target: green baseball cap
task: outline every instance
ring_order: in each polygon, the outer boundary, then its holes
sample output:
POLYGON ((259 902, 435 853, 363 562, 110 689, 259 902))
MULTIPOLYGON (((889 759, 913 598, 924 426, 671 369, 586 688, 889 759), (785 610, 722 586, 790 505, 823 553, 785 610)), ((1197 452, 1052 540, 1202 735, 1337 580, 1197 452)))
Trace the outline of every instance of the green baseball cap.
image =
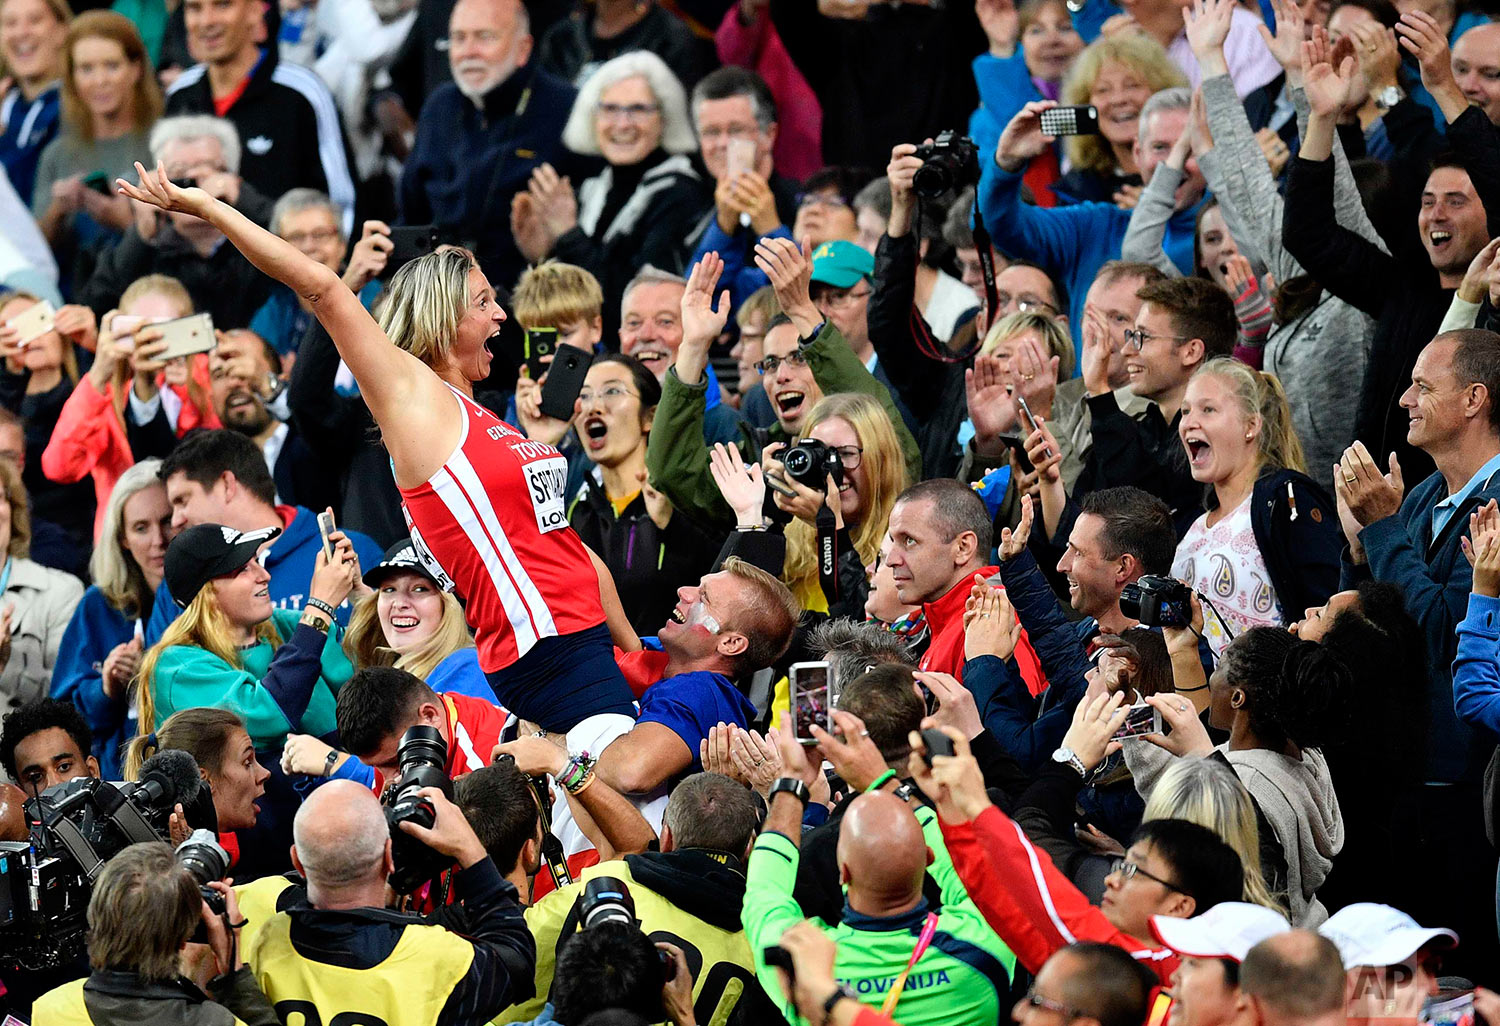
POLYGON ((873 255, 851 241, 835 240, 820 245, 812 254, 811 281, 842 289, 852 288, 861 278, 873 277, 874 264, 873 255))

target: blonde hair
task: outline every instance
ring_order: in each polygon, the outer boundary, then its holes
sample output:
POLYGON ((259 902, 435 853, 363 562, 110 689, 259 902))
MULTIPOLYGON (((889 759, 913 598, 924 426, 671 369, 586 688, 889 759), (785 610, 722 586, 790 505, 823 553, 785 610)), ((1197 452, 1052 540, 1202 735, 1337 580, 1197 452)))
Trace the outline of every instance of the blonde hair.
POLYGON ((163 113, 163 98, 150 57, 136 27, 127 17, 110 10, 90 10, 79 15, 70 25, 64 48, 64 72, 61 85, 61 101, 63 117, 70 131, 86 140, 94 139, 92 117, 78 92, 74 79, 74 46, 83 39, 98 38, 110 40, 119 45, 127 62, 136 65, 139 73, 131 98, 131 122, 137 132, 152 125, 163 113))
MULTIPOLYGON (((1126 32, 1098 38, 1077 55, 1062 84, 1059 103, 1066 105, 1087 105, 1095 83, 1105 63, 1119 63, 1143 80, 1152 95, 1166 88, 1187 85, 1187 79, 1159 43, 1141 33, 1126 32)), ((1118 166, 1111 144, 1101 135, 1068 136, 1065 142, 1065 152, 1072 165, 1102 174, 1112 173, 1118 166)))
POLYGON ((582 85, 572 107, 561 137, 562 144, 574 153, 598 157, 601 153, 596 134, 595 116, 603 91, 621 82, 638 77, 644 79, 660 108, 661 124, 661 147, 667 154, 686 154, 698 150, 696 131, 689 116, 686 94, 680 80, 660 57, 650 51, 638 50, 622 54, 602 64, 582 85))
POLYGON ((463 608, 452 594, 440 591, 442 602, 442 619, 436 631, 412 651, 402 654, 387 646, 378 614, 378 588, 354 606, 344 638, 344 648, 358 671, 372 666, 389 666, 404 670, 425 681, 440 662, 456 651, 475 646, 466 624, 463 608))
MULTIPOLYGON (((157 729, 154 686, 157 666, 164 652, 173 646, 188 646, 200 648, 235 668, 243 668, 243 663, 228 620, 218 602, 215 589, 212 582, 204 586, 175 620, 166 628, 159 641, 145 652, 135 683, 138 712, 138 728, 143 735, 157 729)), ((275 649, 282 641, 272 619, 257 625, 254 632, 257 641, 268 641, 275 649)))
POLYGON ((1075 363, 1075 349, 1070 335, 1054 317, 1031 309, 1008 314, 992 325, 985 337, 981 349, 982 353, 989 354, 1002 343, 1034 331, 1038 334, 1048 350, 1048 355, 1057 356, 1059 361, 1057 378, 1060 383, 1072 377, 1075 363))
POLYGON ((759 317, 766 325, 782 313, 780 305, 772 285, 765 285, 755 291, 742 301, 735 315, 736 324, 742 328, 748 326, 752 319, 759 317))
POLYGON ((468 307, 468 272, 479 265, 468 250, 450 247, 420 257, 406 264, 394 275, 387 293, 388 297, 378 315, 379 325, 393 344, 415 356, 430 367, 446 359, 456 339, 457 329, 468 307))
MULTIPOLYGON (((906 468, 899 441, 889 416, 878 400, 862 393, 838 393, 823 398, 812 409, 799 435, 805 439, 818 424, 836 417, 845 420, 853 429, 863 450, 861 459, 869 485, 865 500, 865 512, 859 524, 849 525, 855 548, 866 565, 874 562, 886 531, 890 511, 896 499, 906 488, 906 468)), ((816 553, 816 528, 797 517, 786 529, 787 556, 782 578, 800 598, 814 591, 819 587, 816 553)))
POLYGON ((523 328, 559 327, 580 321, 589 322, 602 314, 603 299, 602 288, 594 275, 582 267, 550 260, 545 261, 523 272, 511 297, 511 312, 523 328))
POLYGON ((1198 368, 1193 377, 1211 375, 1230 385, 1233 397, 1247 421, 1258 418, 1261 424, 1256 440, 1259 466, 1307 473, 1304 451, 1292 421, 1289 402, 1280 381, 1274 374, 1256 370, 1233 357, 1214 357, 1198 368))
POLYGON ((124 746, 123 775, 126 780, 138 780, 143 763, 162 750, 179 750, 187 752, 210 779, 224 768, 229 743, 235 732, 246 730, 244 722, 234 711, 212 707, 193 707, 174 712, 152 735, 139 735, 124 746))
POLYGON ((1145 806, 1142 822, 1159 819, 1180 819, 1209 828, 1239 854, 1244 871, 1244 900, 1287 914, 1287 909, 1271 892, 1265 881, 1259 855, 1259 836, 1255 805, 1248 791, 1231 768, 1211 758, 1174 759, 1155 786, 1145 806))
POLYGON ((117 480, 106 505, 97 543, 89 564, 91 577, 109 604, 127 618, 138 616, 151 605, 152 591, 141 568, 124 546, 124 505, 135 495, 151 487, 162 487, 157 475, 162 461, 148 458, 128 468, 117 480))
POLYGON ((31 538, 31 531, 28 495, 19 469, 9 460, 0 460, 0 483, 3 487, 5 498, 10 508, 10 539, 6 554, 11 557, 28 558, 31 538))

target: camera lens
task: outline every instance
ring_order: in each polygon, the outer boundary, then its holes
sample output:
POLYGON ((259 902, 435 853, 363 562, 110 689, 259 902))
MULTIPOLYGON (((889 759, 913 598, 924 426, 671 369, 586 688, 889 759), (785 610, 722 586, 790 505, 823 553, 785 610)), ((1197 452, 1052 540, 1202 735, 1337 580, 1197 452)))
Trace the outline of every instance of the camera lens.
POLYGON ((416 766, 429 766, 441 769, 445 768, 447 760, 447 745, 437 728, 425 725, 414 725, 403 734, 397 750, 398 763, 404 775, 416 766))
POLYGON ((175 856, 177 863, 189 872, 200 886, 216 880, 222 880, 228 872, 229 855, 208 829, 198 828, 176 849, 175 856))
POLYGON ((585 885, 579 908, 581 925, 585 929, 606 922, 634 923, 636 918, 633 900, 625 883, 617 878, 600 876, 589 880, 585 885))
POLYGON ((787 450, 783 455, 782 461, 789 474, 795 478, 805 475, 811 468, 813 460, 812 454, 805 445, 798 445, 787 450))

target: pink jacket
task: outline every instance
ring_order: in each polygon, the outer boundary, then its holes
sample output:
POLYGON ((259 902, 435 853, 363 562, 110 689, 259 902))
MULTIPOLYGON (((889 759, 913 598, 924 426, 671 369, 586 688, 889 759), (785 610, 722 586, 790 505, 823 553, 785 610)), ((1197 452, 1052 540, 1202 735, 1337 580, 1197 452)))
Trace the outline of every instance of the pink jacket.
POLYGON ((135 462, 124 429, 113 407, 114 384, 110 384, 106 393, 100 393, 86 374, 80 380, 61 411, 55 428, 41 458, 42 471, 49 480, 64 484, 76 483, 86 474, 93 475, 97 505, 95 536, 97 542, 110 495, 118 479, 135 462))
POLYGON ((762 12, 749 26, 740 23, 738 3, 733 3, 715 33, 717 53, 722 62, 749 68, 765 79, 777 103, 779 130, 773 153, 774 164, 780 174, 801 181, 823 166, 821 151, 822 110, 814 92, 789 55, 768 15, 762 12))

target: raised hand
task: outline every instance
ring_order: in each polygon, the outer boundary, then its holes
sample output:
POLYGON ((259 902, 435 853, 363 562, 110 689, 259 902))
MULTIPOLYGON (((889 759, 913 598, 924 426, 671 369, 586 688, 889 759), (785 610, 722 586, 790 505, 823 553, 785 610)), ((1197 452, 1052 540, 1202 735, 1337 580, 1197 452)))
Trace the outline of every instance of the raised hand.
POLYGON ((1125 691, 1112 695, 1105 693, 1081 700, 1075 708, 1071 726, 1060 743, 1076 755, 1086 770, 1090 771, 1120 747, 1120 742, 1111 739, 1128 715, 1129 707, 1125 700, 1125 691))
MULTIPOLYGON (((912 748, 908 763, 908 774, 936 804, 941 818, 950 822, 967 822, 992 805, 985 790, 982 771, 972 755, 968 739, 952 727, 940 727, 953 742, 954 756, 933 756, 932 766, 928 766, 924 756, 929 752, 920 733, 913 731, 909 736, 912 748)), ((931 725, 931 721, 923 720, 923 727, 931 725)))
POLYGON ((1000 135, 997 145, 995 159, 1002 169, 1012 173, 1019 171, 1028 161, 1044 152, 1047 146, 1055 141, 1055 137, 1042 133, 1040 118, 1042 112, 1056 106, 1055 101, 1046 100, 1029 102, 1012 118, 1000 135))
POLYGON ((1500 597, 1500 515, 1495 500, 1491 500, 1471 513, 1469 536, 1460 539, 1463 550, 1473 568, 1472 592, 1491 597, 1500 597))
POLYGON ((139 185, 133 185, 122 178, 115 179, 119 193, 133 200, 170 212, 180 212, 204 218, 216 201, 207 191, 197 187, 183 189, 171 183, 160 160, 153 171, 149 171, 138 161, 133 164, 139 177, 139 185))
POLYGON ((1383 474, 1362 442, 1356 441, 1345 452, 1340 462, 1340 469, 1335 478, 1336 490, 1360 525, 1366 527, 1399 511, 1404 495, 1404 484, 1395 452, 1389 455, 1389 472, 1383 474))
POLYGON ((1230 30, 1233 11, 1237 5, 1231 0, 1194 0, 1183 8, 1186 35, 1191 48, 1205 76, 1224 73, 1228 70, 1223 55, 1223 47, 1230 30))
POLYGON ((1299 6, 1292 0, 1271 0, 1277 32, 1273 35, 1264 24, 1257 26, 1259 32, 1268 49, 1287 73, 1289 82, 1294 85, 1300 85, 1302 72, 1302 45, 1307 39, 1306 24, 1299 6))
POLYGON ((755 264, 767 276, 783 311, 794 323, 804 338, 821 323, 822 318, 810 297, 811 256, 810 249, 805 241, 800 244, 782 237, 764 237, 755 245, 755 264))
POLYGON ((528 187, 528 191, 538 215, 554 241, 577 225, 577 200, 569 178, 559 175, 549 163, 544 163, 533 171, 528 187))
POLYGON ((1031 496, 1023 495, 1021 499, 1021 518, 1016 528, 1002 528, 999 547, 999 560, 1005 562, 1017 556, 1026 549, 1034 518, 1034 505, 1031 496))
POLYGON ((1397 75, 1401 60, 1394 32, 1385 28, 1374 22, 1354 22, 1350 28, 1361 73, 1371 94, 1376 95, 1390 86, 1400 84, 1397 75))
POLYGON ((1019 16, 1014 0, 975 0, 974 10, 988 41, 990 55, 1001 58, 1009 58, 1014 54, 1019 33, 1019 16))
POLYGON ((1005 448, 998 441, 999 436, 1013 429, 1016 424, 1017 410, 1010 388, 1005 360, 989 354, 980 354, 975 358, 973 367, 965 371, 965 388, 968 413, 976 435, 976 448, 981 454, 996 455, 1005 448))
POLYGON ((1438 103, 1447 121, 1452 122, 1467 108, 1467 101, 1454 78, 1447 36, 1431 15, 1421 10, 1413 9, 1402 15, 1394 31, 1400 36, 1400 44, 1418 60, 1423 84, 1438 103))
POLYGON ((1035 416, 1050 416, 1058 382, 1060 357, 1048 354, 1041 343, 1031 334, 1021 340, 1012 359, 1013 380, 1016 390, 1026 401, 1035 416))
POLYGON ((683 345, 708 347, 722 335, 730 309, 730 294, 727 288, 719 293, 718 308, 714 309, 714 292, 723 271, 723 261, 717 252, 709 251, 692 267, 681 303, 683 345))
POLYGON ((1302 44, 1304 89, 1314 115, 1329 119, 1337 119, 1349 103, 1356 71, 1355 57, 1344 57, 1336 71, 1331 62, 1332 58, 1326 34, 1322 28, 1314 27, 1312 38, 1302 44))
POLYGON ((735 443, 726 446, 716 442, 710 452, 710 472, 725 501, 735 513, 738 526, 747 527, 759 526, 763 521, 763 510, 766 487, 761 466, 757 463, 745 464, 735 443))
POLYGON ((968 620, 965 631, 965 659, 971 659, 986 655, 993 655, 1003 660, 1009 660, 1021 636, 1021 627, 1006 593, 1002 588, 986 587, 978 602, 972 619, 968 620))

